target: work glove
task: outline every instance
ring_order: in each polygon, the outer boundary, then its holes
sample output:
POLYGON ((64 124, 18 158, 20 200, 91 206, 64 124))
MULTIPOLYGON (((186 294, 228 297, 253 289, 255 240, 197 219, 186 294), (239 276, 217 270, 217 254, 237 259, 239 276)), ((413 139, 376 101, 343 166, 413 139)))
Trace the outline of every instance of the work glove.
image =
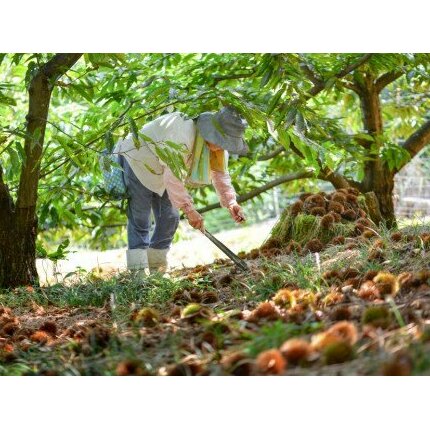
POLYGON ((186 216, 190 225, 194 228, 200 230, 204 233, 204 220, 202 216, 194 209, 191 209, 185 213, 186 216))
POLYGON ((242 210, 241 206, 236 203, 231 205, 228 208, 229 211, 231 216, 235 222, 240 223, 241 223, 247 220, 242 210))

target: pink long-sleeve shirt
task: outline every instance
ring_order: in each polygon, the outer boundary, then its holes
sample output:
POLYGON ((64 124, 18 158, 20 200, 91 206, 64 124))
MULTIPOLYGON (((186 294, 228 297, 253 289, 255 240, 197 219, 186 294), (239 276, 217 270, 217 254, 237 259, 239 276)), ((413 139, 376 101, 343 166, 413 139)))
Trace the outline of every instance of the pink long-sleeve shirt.
MULTIPOLYGON (((187 191, 182 181, 177 178, 168 167, 165 167, 163 176, 164 182, 169 198, 176 209, 180 209, 186 213, 195 208, 194 207, 192 198, 187 191)), ((221 206, 226 208, 236 203, 236 194, 231 182, 230 175, 226 172, 222 172, 214 170, 211 170, 211 174, 212 182, 215 188, 219 198, 221 206)))

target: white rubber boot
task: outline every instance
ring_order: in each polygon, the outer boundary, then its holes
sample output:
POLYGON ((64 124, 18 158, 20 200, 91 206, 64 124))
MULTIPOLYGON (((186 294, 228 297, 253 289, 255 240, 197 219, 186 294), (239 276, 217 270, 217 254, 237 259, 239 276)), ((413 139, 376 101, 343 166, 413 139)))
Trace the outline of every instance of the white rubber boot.
POLYGON ((142 278, 146 277, 149 273, 148 254, 148 249, 132 249, 126 251, 127 269, 134 272, 136 278, 142 278))
POLYGON ((168 267, 167 254, 169 251, 169 249, 160 249, 148 248, 148 259, 150 274, 160 272, 165 273, 168 267))

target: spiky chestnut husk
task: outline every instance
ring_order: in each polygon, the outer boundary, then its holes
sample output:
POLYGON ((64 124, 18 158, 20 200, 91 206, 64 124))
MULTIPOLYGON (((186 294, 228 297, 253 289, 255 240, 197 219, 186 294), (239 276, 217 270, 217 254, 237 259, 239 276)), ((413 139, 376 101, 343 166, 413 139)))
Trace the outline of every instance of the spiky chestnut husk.
POLYGON ((277 256, 283 254, 282 249, 276 248, 271 248, 273 249, 269 249, 262 252, 263 255, 267 257, 277 256))
POLYGON ((86 334, 85 338, 89 346, 99 348, 103 348, 107 347, 111 338, 111 332, 106 328, 101 326, 97 326, 88 330, 86 334))
POLYGON ((356 206, 358 201, 357 196, 348 193, 346 196, 346 198, 347 202, 351 204, 356 206))
POLYGON ((280 240, 276 238, 270 238, 262 245, 260 249, 263 250, 267 249, 278 248, 282 246, 282 244, 280 240))
POLYGON ((316 239, 312 239, 306 243, 305 249, 313 253, 320 252, 323 250, 324 246, 322 242, 318 239, 314 238, 316 239))
POLYGON ((415 273, 414 277, 418 283, 427 283, 430 278, 430 270, 422 270, 415 273))
POLYGON ((360 284, 361 280, 359 276, 355 276, 357 277, 353 277, 345 279, 342 285, 342 287, 346 287, 348 286, 353 288, 357 288, 360 284))
POLYGON ((292 216, 296 216, 300 213, 302 212, 303 208, 303 201, 301 200, 299 200, 292 205, 290 209, 290 212, 292 216))
POLYGON ((50 339, 49 334, 44 331, 36 331, 30 336, 30 340, 41 344, 46 344, 50 339))
POLYGON ((217 280, 217 284, 222 287, 231 285, 234 279, 230 274, 226 274, 224 275, 223 275, 217 280))
POLYGON ((331 201, 340 203, 340 204, 344 205, 346 202, 346 195, 343 193, 339 192, 336 192, 331 195, 331 201))
POLYGON ((247 376, 251 375, 252 371, 252 365, 250 361, 243 352, 239 351, 228 353, 221 358, 220 363, 224 370, 233 375, 240 376, 247 376))
POLYGON ((357 342, 358 338, 358 332, 355 324, 348 321, 341 321, 336 323, 325 331, 328 335, 332 335, 339 338, 339 340, 346 342, 351 345, 353 345, 357 342))
POLYGON ((390 311, 386 307, 382 306, 374 306, 368 308, 363 312, 362 317, 362 325, 366 324, 370 325, 374 327, 379 327, 385 329, 389 327, 392 321, 392 317, 390 311))
POLYGON ((375 285, 373 281, 369 280, 361 284, 360 288, 357 293, 357 294, 361 299, 371 301, 375 300, 380 298, 380 293, 378 289, 375 285))
POLYGON ((340 223, 342 220, 342 218, 340 214, 333 211, 330 211, 329 214, 333 216, 335 224, 336 223, 340 223))
POLYGON ((342 305, 335 307, 330 313, 330 318, 335 321, 337 321, 348 320, 352 318, 352 313, 351 308, 347 305, 342 305))
POLYGON ((135 322, 143 324, 145 326, 149 327, 153 327, 157 325, 159 323, 160 319, 160 315, 158 311, 152 308, 148 307, 144 307, 137 312, 133 315, 132 316, 132 320, 136 321, 135 322))
POLYGON ((258 373, 276 375, 280 375, 284 373, 287 367, 287 361, 280 352, 276 349, 272 349, 261 352, 257 357, 256 360, 256 369, 258 373))
POLYGON ((366 239, 369 239, 377 236, 377 234, 372 230, 366 227, 361 236, 366 239))
POLYGON ((312 347, 309 342, 305 340, 297 338, 293 338, 283 343, 280 349, 281 354, 284 356, 288 363, 297 364, 308 359, 311 355, 313 351, 312 347))
POLYGON ((195 376, 201 374, 203 371, 203 367, 198 363, 189 362, 191 363, 184 363, 172 364, 166 367, 166 376, 195 376))
POLYGON ((341 236, 336 236, 336 237, 332 239, 331 244, 336 245, 340 245, 345 243, 345 237, 340 235, 341 236))
POLYGON ((387 362, 383 363, 380 369, 380 374, 384 376, 410 376, 412 372, 413 368, 413 364, 412 359, 409 354, 405 351, 399 351, 389 360, 387 362))
POLYGON ((347 190, 348 193, 353 195, 358 196, 360 195, 360 191, 357 189, 353 187, 348 187, 347 190))
POLYGON ((345 209, 343 205, 340 203, 336 201, 330 201, 327 207, 328 211, 331 211, 336 213, 341 214, 343 213, 345 209))
POLYGON ((313 335, 311 339, 311 344, 313 349, 317 351, 321 351, 331 344, 341 341, 341 339, 337 336, 333 334, 330 334, 325 331, 324 332, 318 333, 313 335))
POLYGON ((421 242, 423 247, 426 249, 430 247, 430 233, 424 233, 419 235, 420 241, 421 242))
POLYGON ((276 308, 269 302, 261 302, 257 307, 257 308, 252 311, 249 318, 247 319, 250 321, 256 321, 262 319, 271 320, 275 320, 279 318, 279 314, 276 308))
POLYGON ((249 258, 252 259, 257 259, 260 255, 260 250, 258 249, 252 249, 249 254, 249 258))
POLYGON ((304 193, 300 195, 299 198, 300 200, 304 202, 308 197, 312 196, 312 193, 304 193))
POLYGON ((323 360, 326 365, 338 364, 346 362, 352 360, 354 357, 354 349, 350 344, 346 342, 340 341, 341 342, 336 342, 329 345, 323 350, 323 360))
POLYGON ((326 215, 326 211, 324 207, 314 207, 310 209, 309 214, 315 216, 322 216, 326 215))
POLYGON ((286 253, 289 254, 293 252, 297 253, 301 253, 302 249, 301 245, 298 242, 291 240, 287 247, 286 248, 286 253))
POLYGON ((340 271, 336 270, 327 270, 329 271, 325 271, 322 275, 322 278, 326 280, 339 279, 340 279, 341 275, 340 276, 340 271))
POLYGON ((189 290, 189 295, 192 302, 200 302, 202 297, 202 292, 197 290, 198 289, 193 288, 189 290))
POLYGON ((343 218, 347 220, 352 221, 356 220, 358 216, 357 212, 352 209, 347 209, 341 214, 343 218))
POLYGON ((202 308, 202 307, 200 304, 196 303, 190 303, 182 310, 181 314, 181 318, 188 318, 194 316, 199 313, 202 308))
POLYGON ((306 198, 306 199, 304 202, 304 206, 309 208, 314 207, 324 207, 325 205, 325 201, 324 197, 318 194, 314 194, 306 198))
POLYGON ((373 242, 372 247, 373 248, 385 249, 386 247, 386 246, 385 242, 381 239, 378 239, 373 242))
POLYGON ((371 221, 368 219, 364 217, 360 217, 356 222, 358 224, 360 224, 364 226, 371 227, 373 225, 371 221))
POLYGON ((0 327, 5 325, 9 323, 18 323, 18 322, 17 318, 12 315, 4 314, 4 315, 0 317, 0 327))
POLYGON ((357 269, 353 267, 346 267, 340 271, 340 276, 342 280, 347 280, 345 279, 356 277, 360 275, 360 271, 357 269))
POLYGON ((55 336, 57 333, 58 329, 57 324, 53 321, 45 321, 39 328, 39 330, 44 331, 53 336, 55 336))
POLYGON ((398 292, 399 286, 396 276, 388 272, 380 272, 374 277, 373 281, 376 287, 379 291, 381 296, 383 297, 386 295, 394 295, 398 292))
POLYGON ((334 216, 329 213, 329 214, 324 215, 321 219, 321 226, 325 229, 330 229, 333 225, 335 223, 335 219, 334 216))
POLYGON ((419 340, 422 342, 429 342, 430 340, 430 326, 428 323, 421 328, 419 336, 419 340))
POLYGON ((384 252, 380 249, 376 248, 378 249, 372 249, 369 254, 367 259, 369 260, 367 261, 376 261, 383 262, 385 258, 384 252))
POLYGON ((344 300, 344 296, 342 293, 335 291, 331 291, 333 292, 329 292, 322 300, 322 304, 326 306, 329 306, 335 304, 340 303, 344 300))
POLYGON ((368 229, 367 227, 359 223, 356 223, 355 226, 355 230, 354 232, 358 235, 360 235, 368 229))
POLYGON ((0 306, 0 316, 5 315, 12 315, 12 310, 9 308, 8 307, 0 306))
POLYGON ((391 234, 390 239, 395 242, 398 242, 402 240, 403 238, 403 234, 400 232, 395 232, 391 234))
POLYGON ((13 321, 9 322, 7 322, 7 323, 3 325, 2 329, 0 332, 3 334, 7 336, 11 336, 15 334, 19 329, 19 324, 13 321))
POLYGON ((142 363, 138 360, 125 360, 117 364, 116 371, 116 375, 119 376, 141 376, 146 375, 149 373, 142 367, 142 363))
POLYGON ((284 288, 278 291, 273 298, 274 303, 279 306, 284 307, 291 307, 295 305, 296 305, 296 299, 294 295, 291 290, 284 288))
POLYGON ((215 303, 219 301, 219 297, 217 293, 212 291, 207 291, 203 293, 202 298, 202 303, 207 304, 211 303, 215 303))
POLYGON ((340 188, 341 189, 337 189, 335 192, 341 193, 346 195, 347 193, 348 195, 348 191, 347 188, 340 188))

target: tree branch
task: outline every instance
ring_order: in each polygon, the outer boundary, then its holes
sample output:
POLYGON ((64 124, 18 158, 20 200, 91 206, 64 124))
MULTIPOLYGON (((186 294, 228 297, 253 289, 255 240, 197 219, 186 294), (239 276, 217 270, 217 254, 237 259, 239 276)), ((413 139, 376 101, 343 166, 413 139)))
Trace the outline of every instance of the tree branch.
MULTIPOLYGON (((281 176, 278 178, 265 184, 265 185, 256 188, 249 192, 238 196, 237 201, 239 203, 241 203, 251 199, 279 185, 296 180, 314 177, 314 172, 310 170, 306 170, 294 173, 281 176)), ((196 210, 200 213, 204 213, 217 208, 221 208, 220 203, 216 203, 196 210)))
POLYGON ((266 161, 276 157, 276 156, 285 151, 285 147, 281 146, 271 152, 268 153, 260 156, 260 157, 257 158, 257 161, 266 161))
POLYGON ((42 67, 41 71, 45 76, 49 80, 55 81, 72 67, 78 60, 82 54, 72 53, 58 53, 42 67))
POLYGON ((360 87, 355 83, 348 81, 343 81, 342 84, 344 87, 353 91, 357 94, 360 95, 362 91, 360 87))
POLYGON ((320 76, 313 70, 311 68, 305 61, 303 58, 303 61, 299 66, 302 71, 307 78, 315 85, 319 86, 324 84, 324 82, 320 76))
MULTIPOLYGON (((401 145, 404 149, 408 151, 411 157, 411 159, 417 155, 420 150, 430 143, 430 119, 417 130, 401 145)), ((397 172, 410 160, 406 160, 403 164, 399 169, 396 169, 396 173, 397 172)))
MULTIPOLYGON (((347 66, 335 75, 336 78, 341 79, 368 61, 373 54, 368 53, 363 55, 360 59, 353 63, 347 66)), ((327 82, 323 82, 318 85, 314 85, 308 93, 310 98, 316 95, 325 89, 327 82)))
POLYGON ((336 189, 349 187, 350 185, 347 179, 341 175, 334 172, 330 169, 327 167, 321 169, 319 176, 318 174, 318 179, 326 180, 327 181, 331 183, 336 189))
POLYGON ((388 85, 393 82, 405 73, 402 71, 390 71, 380 76, 375 82, 375 87, 377 92, 379 93, 388 85))

